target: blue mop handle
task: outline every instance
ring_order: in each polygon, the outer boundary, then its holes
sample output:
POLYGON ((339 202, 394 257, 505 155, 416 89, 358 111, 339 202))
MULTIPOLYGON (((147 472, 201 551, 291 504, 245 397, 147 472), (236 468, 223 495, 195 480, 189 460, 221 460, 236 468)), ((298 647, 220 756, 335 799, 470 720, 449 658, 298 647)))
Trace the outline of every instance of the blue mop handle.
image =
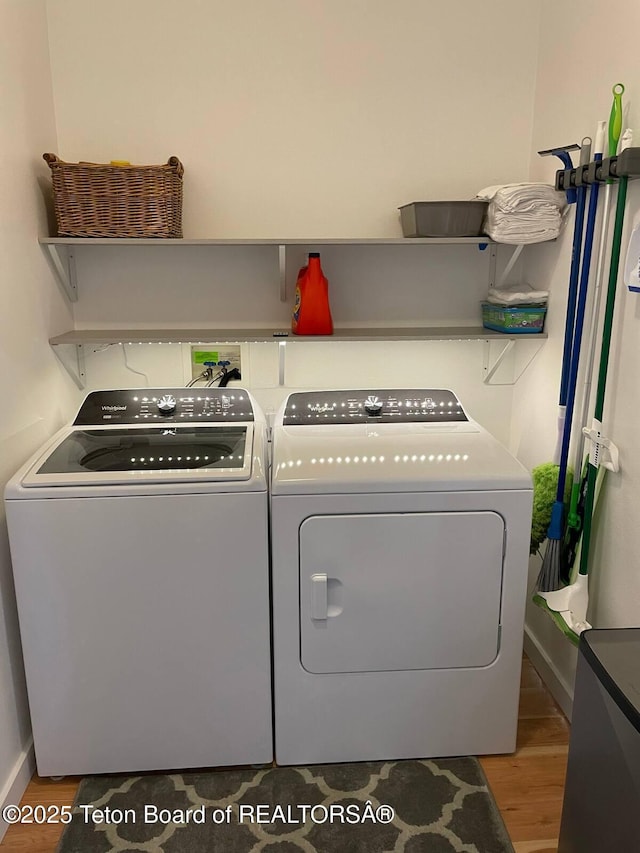
POLYGON ((561 376, 559 402, 560 406, 567 406, 568 384, 574 337, 575 333, 576 305, 580 267, 583 229, 585 216, 586 186, 577 187, 577 198, 573 239, 571 264, 568 291, 561 376))
MULTIPOLYGON (((599 192, 599 185, 596 181, 591 187, 589 202, 582 267, 580 273, 580 282, 576 310, 576 316, 568 375, 567 399, 565 421, 562 443, 557 495, 557 501, 563 501, 568 461, 572 424, 580 357, 580 351, 583 332, 587 298, 599 192)), ((602 154, 596 154, 594 160, 602 160, 602 154)), ((583 186, 578 189, 583 190, 585 194, 587 189, 583 186)))

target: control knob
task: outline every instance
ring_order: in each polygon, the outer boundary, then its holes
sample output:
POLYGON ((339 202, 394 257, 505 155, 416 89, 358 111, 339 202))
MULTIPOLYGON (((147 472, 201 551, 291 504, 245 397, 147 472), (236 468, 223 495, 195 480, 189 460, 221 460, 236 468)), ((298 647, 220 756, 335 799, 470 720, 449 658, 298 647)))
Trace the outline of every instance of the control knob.
POLYGON ((381 400, 376 396, 371 395, 365 400, 364 407, 366 412, 370 415, 378 415, 381 413, 383 404, 381 400))
POLYGON ((163 395, 157 402, 157 407, 161 414, 167 415, 171 414, 175 411, 176 407, 176 398, 171 395, 163 395))

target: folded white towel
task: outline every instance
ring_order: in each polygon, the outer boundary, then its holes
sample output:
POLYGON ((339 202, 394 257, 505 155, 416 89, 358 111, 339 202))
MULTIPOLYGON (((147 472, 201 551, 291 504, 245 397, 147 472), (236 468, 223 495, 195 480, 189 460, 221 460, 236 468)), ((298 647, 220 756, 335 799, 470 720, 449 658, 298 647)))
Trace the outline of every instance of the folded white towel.
POLYGON ((509 288, 491 288, 488 293, 486 301, 493 304, 504 305, 510 305, 545 304, 548 300, 549 294, 549 290, 535 290, 531 285, 525 284, 519 284, 509 288))
POLYGON ((566 203, 565 194, 556 190, 552 185, 541 183, 515 183, 517 184, 497 185, 489 186, 479 191, 476 197, 489 200, 498 207, 505 212, 516 211, 531 211, 536 210, 541 206, 551 205, 551 208, 562 209, 566 203))
POLYGON ((516 244, 528 244, 555 239, 561 230, 563 211, 567 203, 564 194, 555 190, 552 185, 540 183, 522 183, 486 187, 478 193, 477 197, 490 201, 485 219, 484 231, 497 242, 516 244))
POLYGON ((541 242, 556 239, 559 234, 561 226, 561 216, 553 220, 525 219, 512 216, 508 219, 498 213, 493 213, 489 210, 485 219, 484 230, 495 242, 513 244, 527 244, 541 242))

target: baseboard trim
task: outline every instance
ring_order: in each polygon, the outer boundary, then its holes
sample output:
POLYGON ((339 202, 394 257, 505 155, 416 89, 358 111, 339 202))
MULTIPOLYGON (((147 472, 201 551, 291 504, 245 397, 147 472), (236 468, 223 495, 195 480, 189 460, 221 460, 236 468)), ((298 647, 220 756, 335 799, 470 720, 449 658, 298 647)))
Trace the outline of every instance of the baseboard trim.
POLYGON ((566 681, 533 632, 525 623, 524 638, 524 650, 541 677, 569 720, 571 720, 573 701, 573 688, 566 681))
MULTIPOLYGON (((0 802, 3 807, 10 804, 19 804, 36 768, 33 739, 31 738, 18 758, 0 794, 0 802)), ((0 842, 4 836, 9 825, 0 817, 0 842)))

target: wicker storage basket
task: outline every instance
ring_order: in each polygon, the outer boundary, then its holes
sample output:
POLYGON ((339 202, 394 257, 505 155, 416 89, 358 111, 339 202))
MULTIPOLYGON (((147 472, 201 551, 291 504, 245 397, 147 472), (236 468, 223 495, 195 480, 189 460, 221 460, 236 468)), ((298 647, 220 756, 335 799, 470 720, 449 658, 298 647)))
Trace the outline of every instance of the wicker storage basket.
POLYGON ((91 237, 182 238, 182 217, 183 167, 177 156, 170 157, 166 164, 145 166, 83 163, 66 163, 50 152, 42 155, 51 168, 55 211, 59 236, 91 237))

